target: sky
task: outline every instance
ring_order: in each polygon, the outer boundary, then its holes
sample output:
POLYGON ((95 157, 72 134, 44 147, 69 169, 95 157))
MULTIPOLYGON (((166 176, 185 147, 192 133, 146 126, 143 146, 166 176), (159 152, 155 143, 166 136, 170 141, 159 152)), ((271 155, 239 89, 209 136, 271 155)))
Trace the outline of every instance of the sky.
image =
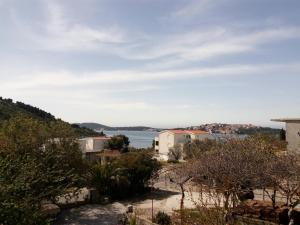
POLYGON ((68 122, 96 122, 112 126, 126 126, 143 125, 155 127, 180 127, 214 122, 231 123, 249 123, 266 126, 282 126, 269 120, 273 118, 290 117, 300 117, 300 0, 23 0, 0 0, 0 96, 23 102, 39 107, 68 122))

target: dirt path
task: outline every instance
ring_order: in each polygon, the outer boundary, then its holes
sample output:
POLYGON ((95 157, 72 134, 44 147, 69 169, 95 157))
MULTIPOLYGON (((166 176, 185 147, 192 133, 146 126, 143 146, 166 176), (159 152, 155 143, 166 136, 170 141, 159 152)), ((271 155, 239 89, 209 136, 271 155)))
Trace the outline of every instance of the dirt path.
POLYGON ((104 205, 87 205, 72 209, 64 211, 62 213, 54 224, 57 225, 117 225, 119 220, 122 216, 122 214, 126 212, 126 208, 122 203, 115 202, 115 203, 104 205))
MULTIPOLYGON (((68 210, 62 212, 57 221, 54 225, 117 225, 120 217, 125 213, 128 205, 133 205, 136 210, 137 208, 139 212, 144 215, 151 215, 152 201, 152 197, 153 199, 154 213, 160 210, 170 214, 175 209, 180 209, 180 204, 181 194, 177 192, 173 191, 163 190, 156 190, 153 194, 150 193, 133 198, 127 200, 105 205, 88 205, 82 206, 68 210)), ((186 193, 185 207, 189 208, 194 207, 193 203, 191 200, 189 193, 186 193)))

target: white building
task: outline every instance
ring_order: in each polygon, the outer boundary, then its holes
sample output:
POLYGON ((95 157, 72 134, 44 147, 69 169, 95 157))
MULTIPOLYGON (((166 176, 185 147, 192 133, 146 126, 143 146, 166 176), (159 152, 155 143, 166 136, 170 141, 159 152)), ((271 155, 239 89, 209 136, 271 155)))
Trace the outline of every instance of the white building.
POLYGON ((176 147, 174 146, 178 145, 182 148, 184 144, 190 142, 194 140, 204 140, 211 137, 211 136, 208 132, 200 130, 165 130, 160 132, 158 137, 155 138, 155 149, 158 154, 160 159, 164 160, 168 160, 168 154, 170 149, 176 147))
POLYGON ((279 122, 285 122, 286 124, 286 141, 288 142, 288 146, 287 147, 288 151, 295 151, 300 153, 300 118, 288 118, 284 119, 272 119, 272 121, 279 122))
POLYGON ((97 156, 96 155, 103 151, 105 148, 105 144, 112 138, 108 137, 89 137, 80 139, 79 138, 79 142, 80 148, 83 154, 83 157, 88 159, 89 160, 95 160, 97 156))

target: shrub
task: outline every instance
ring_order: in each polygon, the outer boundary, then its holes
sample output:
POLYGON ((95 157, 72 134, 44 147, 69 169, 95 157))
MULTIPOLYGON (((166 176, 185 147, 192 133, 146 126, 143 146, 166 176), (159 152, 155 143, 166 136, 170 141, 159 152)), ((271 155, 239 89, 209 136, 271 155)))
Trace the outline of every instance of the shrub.
POLYGON ((129 225, 137 225, 136 215, 134 215, 130 218, 129 225))
POLYGON ((160 225, 170 225, 171 223, 171 217, 165 213, 161 211, 159 211, 155 216, 154 221, 152 221, 160 225))
MULTIPOLYGON (((43 225, 49 222, 40 215, 40 202, 46 200, 54 201, 57 196, 64 194, 72 187, 80 187, 86 183, 86 166, 82 158, 78 143, 74 139, 70 137, 55 139, 50 137, 61 137, 57 132, 63 131, 63 129, 52 130, 51 127, 31 118, 19 116, 20 117, 14 117, 4 123, 0 129, 0 225, 32 225, 36 224, 43 225)), ((56 126, 57 129, 62 126, 56 126)))
POLYGON ((130 144, 129 138, 127 136, 123 135, 115 135, 117 136, 113 136, 106 144, 105 147, 109 149, 118 150, 123 153, 124 153, 128 152, 129 142, 130 144))
POLYGON ((152 155, 146 152, 132 152, 123 154, 117 159, 105 165, 98 164, 93 167, 91 171, 92 179, 92 185, 98 189, 101 194, 105 194, 110 195, 115 198, 126 197, 130 195, 144 192, 149 184, 152 174, 156 172, 160 168, 160 164, 156 159, 152 159, 152 155))

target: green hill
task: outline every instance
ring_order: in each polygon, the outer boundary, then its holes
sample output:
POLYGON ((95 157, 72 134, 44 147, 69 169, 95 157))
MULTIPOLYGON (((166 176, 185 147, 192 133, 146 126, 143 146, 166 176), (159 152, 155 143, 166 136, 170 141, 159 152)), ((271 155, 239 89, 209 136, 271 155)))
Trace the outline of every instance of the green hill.
POLYGON ((141 131, 156 130, 160 130, 156 128, 154 128, 143 126, 138 126, 120 127, 112 127, 97 123, 90 122, 86 122, 84 123, 76 123, 78 126, 87 128, 95 130, 101 130, 116 131, 120 130, 133 131, 141 131))
POLYGON ((246 135, 253 135, 258 133, 268 135, 272 135, 279 136, 281 131, 281 129, 277 129, 268 127, 253 127, 249 128, 239 128, 236 132, 237 134, 246 135))
MULTIPOLYGON (((41 121, 42 122, 48 123, 57 121, 61 121, 62 120, 56 118, 50 113, 46 112, 43 110, 33 106, 20 102, 15 102, 11 99, 7 99, 0 97, 0 125, 5 121, 16 115, 21 115, 28 116, 41 121)), ((84 128, 74 124, 70 124, 66 122, 64 122, 70 125, 70 129, 73 130, 78 137, 91 136, 99 136, 99 134, 92 130, 87 128, 84 128)))

